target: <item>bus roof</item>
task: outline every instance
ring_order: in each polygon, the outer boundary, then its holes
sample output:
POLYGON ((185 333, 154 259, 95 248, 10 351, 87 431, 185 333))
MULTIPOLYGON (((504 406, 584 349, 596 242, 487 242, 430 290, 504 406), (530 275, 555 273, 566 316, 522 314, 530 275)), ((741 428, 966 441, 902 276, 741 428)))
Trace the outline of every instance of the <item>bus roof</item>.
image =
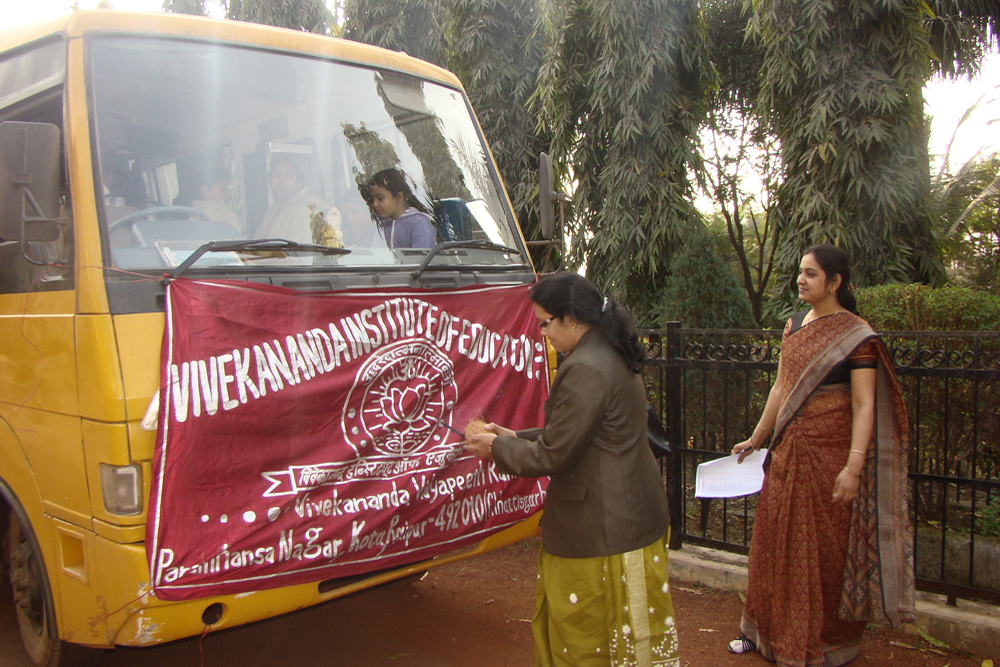
POLYGON ((51 35, 61 34, 70 40, 92 32, 158 35, 208 39, 228 43, 316 55, 403 72, 455 86, 461 87, 458 78, 449 71, 405 54, 348 40, 259 24, 167 13, 129 12, 114 10, 92 10, 75 12, 51 19, 0 31, 0 52, 8 51, 51 35))

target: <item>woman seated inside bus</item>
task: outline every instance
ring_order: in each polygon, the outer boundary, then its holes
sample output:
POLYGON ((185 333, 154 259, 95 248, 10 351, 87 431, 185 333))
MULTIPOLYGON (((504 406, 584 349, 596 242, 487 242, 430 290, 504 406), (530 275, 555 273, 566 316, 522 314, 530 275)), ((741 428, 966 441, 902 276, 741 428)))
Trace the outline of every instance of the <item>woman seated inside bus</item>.
POLYGON ((380 230, 389 248, 429 248, 435 244, 437 236, 436 230, 426 210, 413 194, 402 172, 393 168, 378 171, 372 178, 369 185, 373 208, 380 219, 380 230))
POLYGON ((277 238, 302 243, 313 243, 310 205, 319 213, 324 213, 326 222, 336 229, 340 230, 340 213, 322 200, 308 192, 306 185, 305 169, 301 163, 293 157, 285 155, 275 155, 272 160, 269 178, 269 185, 275 201, 265 214, 262 222, 254 234, 254 238, 277 238))
POLYGON ((242 236, 242 227, 238 215, 229 207, 230 195, 230 181, 228 173, 220 167, 214 167, 209 172, 207 176, 202 179, 198 195, 191 203, 191 207, 205 214, 209 220, 228 223, 242 236))

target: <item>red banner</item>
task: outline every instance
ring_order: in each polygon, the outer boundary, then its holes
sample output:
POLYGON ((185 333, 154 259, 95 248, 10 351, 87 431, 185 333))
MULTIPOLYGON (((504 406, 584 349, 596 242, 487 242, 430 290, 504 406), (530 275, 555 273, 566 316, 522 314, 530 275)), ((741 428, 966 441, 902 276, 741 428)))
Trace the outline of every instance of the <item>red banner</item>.
POLYGON ((492 465, 463 453, 459 432, 476 416, 517 428, 539 427, 549 384, 544 347, 524 286, 471 288, 442 291, 410 289, 307 293, 244 282, 177 280, 168 285, 165 329, 161 358, 160 411, 146 539, 152 582, 160 599, 179 600, 242 592, 355 575, 421 560, 468 545, 530 516, 542 507, 547 480, 520 479, 499 474, 492 465))

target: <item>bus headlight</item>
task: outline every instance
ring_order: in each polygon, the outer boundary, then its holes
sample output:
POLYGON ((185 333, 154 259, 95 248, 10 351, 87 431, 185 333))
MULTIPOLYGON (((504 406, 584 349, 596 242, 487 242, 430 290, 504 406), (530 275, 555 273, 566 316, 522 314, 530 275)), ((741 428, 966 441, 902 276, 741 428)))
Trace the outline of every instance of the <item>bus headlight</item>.
POLYGON ((125 466, 114 466, 101 463, 100 467, 101 481, 104 506, 108 513, 116 515, 135 515, 141 512, 141 497, 142 479, 140 467, 137 463, 125 466))

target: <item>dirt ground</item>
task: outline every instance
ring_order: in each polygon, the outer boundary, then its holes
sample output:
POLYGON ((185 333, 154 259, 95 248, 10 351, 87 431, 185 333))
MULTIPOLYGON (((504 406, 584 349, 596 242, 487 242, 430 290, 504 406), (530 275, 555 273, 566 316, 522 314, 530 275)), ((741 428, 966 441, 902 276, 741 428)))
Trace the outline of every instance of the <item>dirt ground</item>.
MULTIPOLYGON (((532 663, 531 617, 538 541, 532 539, 480 557, 431 570, 422 580, 406 580, 261 623, 146 649, 119 648, 106 654, 100 667, 347 667, 529 667, 532 663)), ((770 664, 757 654, 731 656, 724 647, 736 634, 742 603, 738 595, 704 588, 693 582, 671 581, 680 641, 682 667, 762 667, 770 664)), ((935 647, 919 637, 880 630, 866 633, 861 654, 851 667, 885 667, 889 665, 925 667, 980 667, 985 657, 935 647)), ((25 659, 0 649, 0 667, 29 667, 25 659)), ((10 615, 0 611, 0 636, 10 637, 10 615)), ((10 589, 0 584, 3 594, 10 589)))

